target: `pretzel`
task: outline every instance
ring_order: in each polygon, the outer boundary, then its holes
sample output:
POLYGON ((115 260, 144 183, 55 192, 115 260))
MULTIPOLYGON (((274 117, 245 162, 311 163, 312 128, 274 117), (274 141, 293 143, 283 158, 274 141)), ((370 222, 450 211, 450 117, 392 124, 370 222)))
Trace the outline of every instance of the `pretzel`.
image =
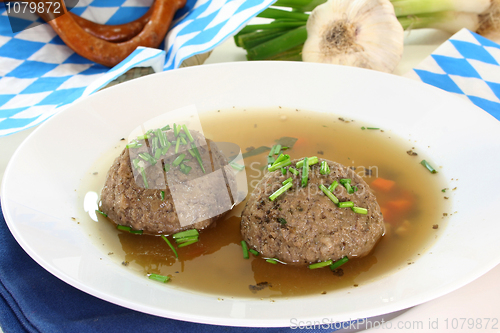
MULTIPOLYGON (((128 32, 112 42, 104 39, 97 36, 101 25, 92 25, 90 21, 85 20, 82 27, 79 23, 79 18, 75 19, 75 15, 69 14, 64 2, 65 1, 59 0, 64 14, 58 16, 53 13, 46 12, 39 14, 54 30, 65 43, 69 47, 78 54, 90 60, 108 67, 112 67, 118 64, 134 51, 139 46, 156 48, 160 45, 169 29, 171 22, 176 11, 185 5, 186 0, 156 0, 150 9, 151 15, 140 31, 134 36, 129 28, 122 30, 128 32)), ((147 14, 137 20, 140 24, 144 21, 147 14)), ((113 31, 113 26, 109 26, 103 30, 113 31)), ((34 2, 42 2, 45 0, 37 0, 34 2)))

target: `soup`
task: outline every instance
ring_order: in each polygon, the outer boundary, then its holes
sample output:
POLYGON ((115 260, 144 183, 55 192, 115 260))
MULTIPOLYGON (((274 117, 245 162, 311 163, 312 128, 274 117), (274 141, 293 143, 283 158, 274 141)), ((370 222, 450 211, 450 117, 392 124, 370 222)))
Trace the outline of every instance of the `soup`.
MULTIPOLYGON (((336 115, 291 109, 278 108, 267 110, 218 110, 200 114, 200 120, 206 137, 218 142, 231 142, 237 144, 244 153, 249 192, 256 186, 266 167, 268 151, 258 147, 272 147, 278 139, 285 140, 290 147, 286 152, 293 159, 308 156, 316 156, 338 162, 354 169, 372 188, 383 213, 387 232, 370 254, 362 258, 351 260, 335 271, 325 268, 311 270, 304 266, 272 264, 252 253, 249 259, 244 259, 241 246, 240 217, 245 201, 239 204, 214 226, 200 231, 199 242, 177 249, 179 259, 176 259, 173 252, 161 237, 137 235, 119 231, 105 217, 99 217, 99 223, 87 220, 82 223, 104 253, 126 269, 145 276, 152 273, 172 277, 167 286, 224 297, 263 298, 290 297, 324 293, 341 288, 353 288, 382 277, 406 265, 411 265, 436 239, 445 225, 448 204, 446 184, 440 173, 432 174, 420 164, 426 152, 415 148, 416 143, 391 136, 390 130, 372 128, 355 120, 340 118, 336 115)), ((108 167, 125 146, 126 141, 120 141, 103 159, 99 160, 85 178, 80 193, 82 197, 89 191, 100 193, 108 167)))

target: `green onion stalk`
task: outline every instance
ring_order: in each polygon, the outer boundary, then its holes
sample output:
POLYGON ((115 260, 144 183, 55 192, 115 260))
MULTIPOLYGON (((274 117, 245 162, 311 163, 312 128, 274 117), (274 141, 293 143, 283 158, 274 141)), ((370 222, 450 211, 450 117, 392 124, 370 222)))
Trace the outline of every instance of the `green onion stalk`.
MULTIPOLYGON (((271 60, 302 61, 302 48, 308 37, 306 26, 312 10, 327 0, 277 0, 273 5, 256 16, 261 18, 270 19, 270 23, 247 25, 238 33, 234 36, 235 44, 247 51, 247 60, 271 60)), ((497 31, 500 20, 500 0, 390 0, 394 8, 394 12, 403 29, 408 30, 412 29, 435 28, 454 33, 462 28, 466 28, 484 35, 497 31)))

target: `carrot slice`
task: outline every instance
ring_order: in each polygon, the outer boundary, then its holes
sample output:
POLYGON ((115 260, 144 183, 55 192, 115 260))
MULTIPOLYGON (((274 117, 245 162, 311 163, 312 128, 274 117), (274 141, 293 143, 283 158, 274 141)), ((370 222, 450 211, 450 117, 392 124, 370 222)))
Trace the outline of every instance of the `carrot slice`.
POLYGON ((390 180, 382 178, 378 177, 380 178, 377 178, 369 185, 379 190, 387 192, 391 190, 394 186, 395 185, 395 181, 390 180))

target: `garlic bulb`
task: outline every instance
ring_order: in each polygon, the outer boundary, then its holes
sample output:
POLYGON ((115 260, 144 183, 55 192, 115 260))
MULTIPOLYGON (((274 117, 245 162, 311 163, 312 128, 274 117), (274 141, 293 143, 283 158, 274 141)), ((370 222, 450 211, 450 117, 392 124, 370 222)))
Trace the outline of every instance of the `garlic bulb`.
POLYGON ((404 32, 395 15, 393 6, 389 0, 328 0, 327 2, 316 7, 307 21, 307 32, 308 36, 302 51, 302 60, 308 62, 315 62, 328 63, 367 68, 392 73, 402 58, 404 32))

